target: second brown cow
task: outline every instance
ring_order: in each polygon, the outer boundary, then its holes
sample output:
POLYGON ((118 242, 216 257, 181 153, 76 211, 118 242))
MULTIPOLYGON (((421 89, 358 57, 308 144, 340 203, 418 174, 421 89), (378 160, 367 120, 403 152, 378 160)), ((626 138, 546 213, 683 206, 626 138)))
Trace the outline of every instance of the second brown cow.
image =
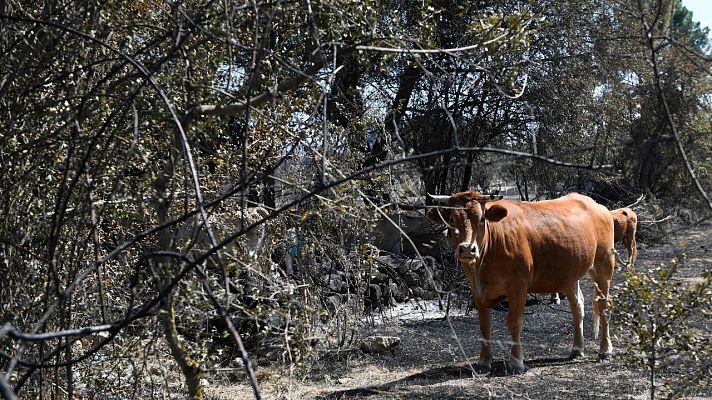
POLYGON ((637 225, 637 216, 635 212, 629 208, 625 207, 611 211, 614 223, 614 240, 616 243, 621 242, 627 248, 629 256, 628 260, 628 264, 630 264, 635 260, 637 253, 636 233, 637 225))

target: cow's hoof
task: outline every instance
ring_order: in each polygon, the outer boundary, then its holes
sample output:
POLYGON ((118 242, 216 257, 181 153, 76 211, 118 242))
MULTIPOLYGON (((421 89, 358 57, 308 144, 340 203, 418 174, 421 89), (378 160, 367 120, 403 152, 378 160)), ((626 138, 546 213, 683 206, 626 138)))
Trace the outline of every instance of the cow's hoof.
POLYGON ((599 353, 598 355, 599 361, 604 362, 608 361, 611 359, 612 355, 611 353, 599 353))
POLYGON ((513 367, 511 371, 511 374, 514 375, 521 375, 525 373, 527 369, 523 366, 519 367, 513 367))
POLYGON ((572 360, 578 358, 583 358, 584 356, 584 354, 582 350, 578 349, 573 349, 575 350, 572 350, 569 356, 569 360, 572 360))
POLYGON ((475 367, 475 371, 479 374, 483 375, 490 374, 491 372, 491 367, 487 365, 478 365, 476 366, 475 367))

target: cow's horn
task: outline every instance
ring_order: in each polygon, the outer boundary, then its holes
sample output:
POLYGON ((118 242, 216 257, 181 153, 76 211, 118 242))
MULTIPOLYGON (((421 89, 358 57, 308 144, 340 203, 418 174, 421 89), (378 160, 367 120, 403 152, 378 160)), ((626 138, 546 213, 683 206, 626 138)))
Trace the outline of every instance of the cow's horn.
POLYGON ((503 195, 489 194, 481 194, 477 200, 480 203, 485 203, 493 201, 497 201, 503 199, 503 195))
POLYGON ((449 204, 449 199, 450 201, 451 196, 445 195, 432 195, 428 194, 428 196, 432 199, 434 203, 445 204, 449 204))

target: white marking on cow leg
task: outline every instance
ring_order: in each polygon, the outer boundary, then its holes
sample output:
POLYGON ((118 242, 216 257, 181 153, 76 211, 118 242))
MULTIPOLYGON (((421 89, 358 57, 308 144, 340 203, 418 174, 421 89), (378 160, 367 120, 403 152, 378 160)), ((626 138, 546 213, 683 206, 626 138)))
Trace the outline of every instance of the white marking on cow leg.
POLYGON ((566 291, 567 296, 572 313, 574 332, 574 342, 570 357, 572 359, 578 357, 583 357, 584 353, 583 327, 584 307, 583 296, 578 280, 574 286, 566 291))
POLYGON ((596 301, 594 298, 593 311, 593 339, 596 340, 598 339, 598 335, 600 324, 600 317, 598 309, 596 305, 596 301))
POLYGON ((594 287, 593 290, 592 311, 593 315, 593 339, 596 340, 598 339, 599 328, 600 324, 600 310, 598 306, 599 297, 599 293, 598 286, 595 280, 595 275, 591 272, 590 274, 592 278, 594 287))

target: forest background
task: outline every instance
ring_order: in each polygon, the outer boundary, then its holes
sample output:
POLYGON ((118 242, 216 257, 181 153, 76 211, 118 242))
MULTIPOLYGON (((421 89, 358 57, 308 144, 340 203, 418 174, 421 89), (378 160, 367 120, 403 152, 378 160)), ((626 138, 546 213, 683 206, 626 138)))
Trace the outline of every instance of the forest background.
MULTIPOLYGON (((425 194, 446 194, 472 188, 490 192, 511 185, 522 200, 554 198, 571 191, 581 192, 610 207, 641 201, 641 215, 650 222, 673 218, 689 225, 711 216, 712 86, 709 30, 701 26, 679 0, 461 1, 418 0, 368 1, 343 0, 267 1, 6 1, 0 2, 0 392, 6 398, 137 396, 165 390, 202 397, 201 380, 224 366, 238 366, 261 397, 253 363, 278 348, 283 365, 298 366, 319 355, 320 337, 337 338, 326 347, 343 345, 364 312, 370 270, 379 252, 372 243, 378 222, 408 206, 425 206, 425 194), (328 307, 324 271, 331 267, 348 274, 353 295, 339 307, 328 307), (181 372, 180 384, 170 390, 150 378, 156 366, 168 363, 181 372), (289 273, 283 259, 291 252, 299 267, 289 273)), ((645 233, 650 240, 664 240, 664 233, 653 225, 645 233)))

